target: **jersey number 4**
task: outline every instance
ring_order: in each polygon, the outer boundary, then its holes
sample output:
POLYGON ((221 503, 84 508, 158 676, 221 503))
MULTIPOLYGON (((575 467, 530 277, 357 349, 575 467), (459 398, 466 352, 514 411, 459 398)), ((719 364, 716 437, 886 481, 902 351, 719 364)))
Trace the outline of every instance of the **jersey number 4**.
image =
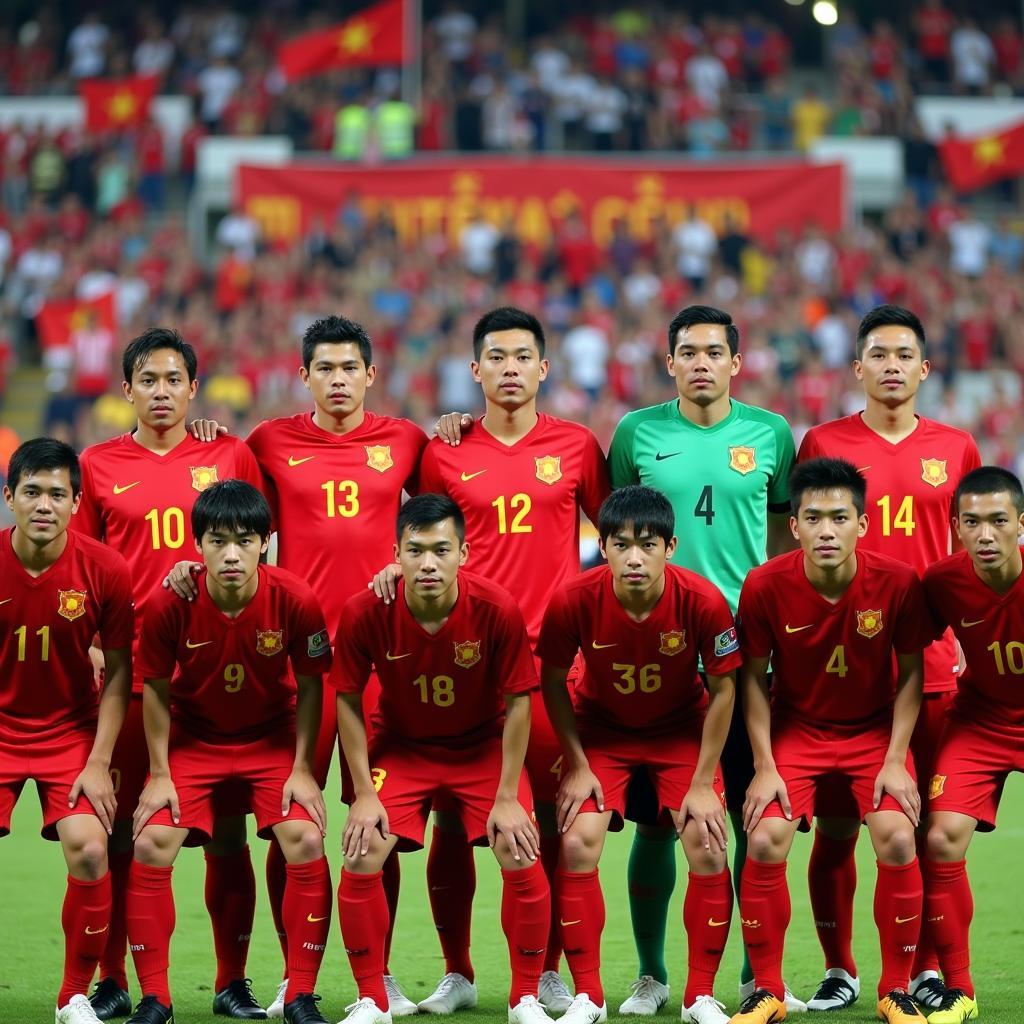
POLYGON ((713 496, 712 485, 709 484, 704 486, 694 508, 693 513, 696 518, 704 518, 706 526, 712 526, 715 513, 713 506, 713 496))

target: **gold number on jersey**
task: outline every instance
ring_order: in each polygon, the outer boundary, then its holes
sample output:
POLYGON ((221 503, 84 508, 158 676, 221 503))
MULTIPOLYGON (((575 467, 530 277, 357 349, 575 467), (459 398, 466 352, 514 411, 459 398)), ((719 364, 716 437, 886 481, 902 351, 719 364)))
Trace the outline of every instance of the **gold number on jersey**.
POLYGON ((913 495, 906 495, 901 502, 896 512, 895 517, 891 519, 891 508, 892 498, 887 494, 877 500, 876 504, 881 509, 882 521, 882 535, 889 538, 895 530, 902 530, 905 535, 909 537, 913 534, 915 527, 913 504, 913 495))
POLYGON ((560 778, 563 764, 563 755, 559 755, 549 770, 550 773, 556 775, 556 777, 560 778))
POLYGON ((641 666, 623 663, 612 663, 613 670, 620 673, 621 681, 613 684, 618 691, 623 694, 629 694, 635 692, 638 688, 643 693, 652 693, 657 691, 661 686, 660 664, 654 663, 641 666))
MULTIPOLYGON (((18 639, 17 659, 20 663, 27 660, 27 646, 28 628, 25 624, 13 630, 18 639)), ((41 638, 41 648, 40 661, 45 662, 49 661, 50 645, 50 626, 43 626, 34 633, 41 638)))
POLYGON ((338 516, 349 518, 355 517, 360 511, 358 482, 351 480, 329 481, 322 484, 320 488, 326 492, 326 512, 328 519, 338 516))
POLYGON ((447 707, 453 705, 455 697, 453 689, 454 683, 453 678, 445 675, 439 675, 428 681, 426 674, 422 674, 413 681, 413 685, 420 689, 420 698, 422 703, 431 703, 440 707, 447 707))
POLYGON ((997 673, 1001 675, 1011 674, 1016 675, 1024 675, 1024 643, 1013 641, 1003 644, 996 641, 989 645, 986 649, 992 652, 994 657, 997 673))
POLYGON ((381 790, 387 776, 387 770, 380 768, 373 768, 371 771, 371 778, 375 791, 379 793, 381 790))
POLYGON ((532 525, 523 522, 533 506, 529 494, 520 492, 513 495, 508 501, 508 510, 514 513, 509 526, 505 496, 499 496, 490 504, 497 509, 498 517, 498 534, 524 534, 533 532, 532 525))
POLYGON ((177 507, 169 507, 163 511, 162 516, 158 508, 152 508, 145 516, 145 520, 150 523, 152 544, 155 551, 165 547, 175 549, 182 547, 185 539, 185 522, 183 510, 177 507))
POLYGON ((239 663, 230 663, 225 668, 223 677, 227 685, 224 688, 226 692, 232 693, 236 693, 240 691, 244 682, 245 676, 245 670, 243 665, 239 663))
POLYGON ((825 670, 827 674, 836 674, 842 679, 847 675, 848 669, 845 654, 845 646, 841 644, 835 647, 830 657, 825 670))

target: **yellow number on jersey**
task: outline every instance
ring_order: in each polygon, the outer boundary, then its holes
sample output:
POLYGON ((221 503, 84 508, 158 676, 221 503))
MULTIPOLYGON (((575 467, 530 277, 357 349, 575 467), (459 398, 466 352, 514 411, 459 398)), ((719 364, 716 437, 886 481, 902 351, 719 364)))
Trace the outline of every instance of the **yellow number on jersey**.
POLYGON ((431 703, 440 707, 448 707, 454 703, 453 678, 445 675, 434 676, 430 681, 425 674, 421 674, 413 681, 413 685, 420 688, 420 698, 422 703, 431 703))
POLYGON ((532 503, 529 494, 520 492, 513 495, 508 501, 508 510, 515 512, 509 525, 505 496, 500 496, 491 503, 496 509, 498 514, 498 534, 521 534, 532 533, 532 525, 524 522, 532 507, 532 503))
POLYGON ((627 694, 634 693, 639 686, 640 692, 647 693, 656 692, 661 686, 660 665, 655 663, 639 666, 622 663, 613 663, 612 669, 620 673, 621 681, 613 684, 620 693, 627 694))
POLYGON ((242 687, 245 677, 245 670, 243 665, 239 663, 231 663, 226 666, 224 672, 224 679, 227 684, 224 688, 226 692, 233 693, 239 692, 242 687))
MULTIPOLYGON (((50 645, 50 626, 43 626, 33 634, 41 638, 40 651, 40 661, 45 662, 49 661, 50 645)), ((28 628, 25 624, 13 631, 18 638, 17 661, 24 662, 27 658, 27 646, 28 628)))
POLYGON ((352 480, 328 481, 320 486, 326 493, 326 513, 328 518, 333 518, 337 516, 348 518, 354 517, 359 513, 360 505, 358 496, 359 490, 357 482, 352 480))
POLYGON ((894 530, 902 530, 906 536, 912 536, 915 526, 912 495, 905 496, 899 506, 894 519, 890 518, 892 496, 885 495, 878 499, 876 503, 882 510, 882 534, 886 537, 891 536, 894 530))
POLYGON ((174 549, 182 547, 185 539, 185 522, 183 510, 178 507, 169 507, 163 511, 162 516, 158 508, 152 508, 144 517, 146 521, 150 523, 152 545, 154 550, 159 550, 164 547, 174 549))
POLYGON ((845 646, 841 644, 836 646, 826 666, 826 673, 839 675, 838 676, 844 679, 848 671, 845 655, 845 646))
POLYGON ((1002 676, 1008 673, 1015 675, 1024 675, 1024 643, 1017 641, 1012 641, 1002 645, 997 641, 989 645, 986 649, 992 652, 995 660, 997 673, 1002 676))
POLYGON ((380 792, 387 776, 387 769, 375 768, 371 770, 371 777, 375 792, 380 792))

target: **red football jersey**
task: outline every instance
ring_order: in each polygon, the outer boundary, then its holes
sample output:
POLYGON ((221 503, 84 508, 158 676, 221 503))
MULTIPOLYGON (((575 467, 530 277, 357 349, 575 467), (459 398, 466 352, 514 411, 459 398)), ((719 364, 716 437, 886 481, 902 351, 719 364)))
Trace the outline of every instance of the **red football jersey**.
MULTIPOLYGON (((866 425, 860 413, 813 427, 803 439, 797 461, 823 456, 844 458, 854 463, 868 480, 867 498, 868 532, 858 543, 858 550, 875 551, 912 565, 920 574, 951 552, 954 491, 965 474, 982 465, 979 450, 972 436, 959 429, 920 416, 914 432, 897 444, 890 443, 866 425)), ((925 651, 925 692, 943 692, 957 689, 958 654, 952 633, 948 631, 925 651)))
POLYGON ((698 655, 709 674, 722 675, 739 668, 741 662, 733 616, 719 589, 696 573, 671 564, 666 567, 666 590, 643 623, 630 618, 614 593, 612 573, 606 565, 591 569, 556 591, 545 614, 537 649, 538 658, 560 668, 569 668, 579 649, 583 655, 585 669, 575 689, 576 716, 583 722, 658 735, 677 731, 681 723, 702 713, 708 701, 698 670, 698 655))
POLYGON ((836 605, 819 595, 805 575, 803 550, 785 553, 750 571, 742 589, 737 617, 742 653, 750 657, 771 657, 773 670, 772 704, 774 714, 797 716, 809 724, 850 726, 876 724, 891 714, 897 676, 893 653, 906 654, 922 651, 933 636, 919 579, 909 566, 876 553, 858 550, 856 576, 836 605))
POLYGON ((206 742, 247 742, 293 723, 296 688, 288 663, 295 674, 320 676, 329 670, 331 661, 329 638, 318 603, 307 583, 285 570, 261 564, 257 590, 250 604, 235 618, 229 618, 214 603, 208 592, 205 572, 198 577, 199 596, 190 603, 161 588, 151 596, 142 625, 137 671, 143 678, 169 678, 173 721, 188 733, 206 742))
POLYGON ((278 532, 278 565, 302 575, 318 596, 332 637, 337 630, 342 608, 349 597, 362 590, 380 569, 393 561, 394 526, 404 490, 415 494, 418 464, 428 438, 419 427, 407 420, 367 413, 361 426, 340 437, 320 429, 308 413, 261 422, 247 440, 261 468, 278 532))
POLYGON ((470 552, 468 565, 474 573, 499 582, 514 596, 524 612, 531 643, 536 643, 545 609, 555 589, 579 573, 579 509, 596 524, 599 506, 610 491, 607 463, 595 435, 582 426, 541 413, 535 427, 512 447, 504 444, 488 433, 482 420, 453 448, 434 438, 424 451, 420 475, 420 491, 446 493, 459 505, 465 516, 470 552))
POLYGON ((361 694, 374 667, 381 686, 380 702, 373 714, 374 731, 394 734, 412 742, 462 748, 500 733, 504 714, 503 695, 529 692, 539 684, 520 609, 507 592, 496 584, 470 573, 459 572, 459 596, 443 628, 431 636, 411 615, 404 597, 404 581, 399 580, 397 598, 387 606, 367 590, 356 595, 346 604, 336 641, 334 667, 329 681, 342 693, 361 694))
POLYGON ((924 577, 925 596, 937 629, 951 627, 963 649, 967 665, 954 704, 957 715, 985 723, 996 729, 1007 725, 1024 726, 1024 576, 1018 578, 1006 594, 1000 595, 980 579, 967 552, 961 551, 928 568, 924 577))
MULTIPOLYGON (((130 432, 89 447, 81 454, 82 498, 77 514, 71 520, 72 527, 113 547, 127 559, 133 584, 136 608, 136 644, 149 599, 176 561, 200 558, 193 544, 190 521, 192 507, 199 492, 218 480, 238 478, 262 488, 262 478, 254 456, 239 438, 221 437, 207 444, 188 436, 167 454, 160 456, 139 445, 130 432)), ((135 690, 141 691, 142 677, 135 671, 135 690)))
POLYGON ((87 651, 98 631, 102 649, 130 648, 134 631, 132 593, 128 567, 120 553, 87 537, 69 533, 64 553, 41 575, 33 578, 24 569, 12 548, 13 527, 0 533, 0 721, 0 742, 29 744, 95 725, 97 708, 93 666, 87 651))

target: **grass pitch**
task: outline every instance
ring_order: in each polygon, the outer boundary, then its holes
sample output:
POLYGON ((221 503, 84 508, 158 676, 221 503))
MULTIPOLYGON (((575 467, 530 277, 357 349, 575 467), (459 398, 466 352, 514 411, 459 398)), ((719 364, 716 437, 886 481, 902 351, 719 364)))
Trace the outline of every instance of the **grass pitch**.
MULTIPOLYGON (((30 786, 16 809, 12 835, 0 843, 0 876, 8 904, 0 934, 0 1018, 7 1024, 51 1022, 63 955, 60 915, 65 869, 58 845, 40 839, 38 803, 30 786)), ((976 837, 968 856, 976 907, 973 929, 973 968, 982 1020, 996 1024, 1024 1022, 1024 1010, 1018 988, 1024 949, 1024 867, 1020 853, 1024 839, 1024 779, 1011 776, 1001 805, 999 830, 976 837)), ((183 850, 173 875, 178 919, 172 947, 171 981, 178 1024, 223 1021, 211 1014, 214 963, 210 927, 203 902, 203 863, 200 851, 183 850)), ((403 855, 403 887, 391 967, 412 1000, 425 998, 443 973, 443 963, 431 921, 424 878, 425 854, 403 855)), ((508 977, 507 955, 499 920, 499 871, 489 851, 477 851, 478 892, 474 914, 473 948, 481 1006, 475 1011, 458 1014, 459 1023, 504 1022, 508 977)), ((637 972, 625 893, 625 867, 630 841, 629 831, 609 837, 601 867, 607 906, 607 923, 603 943, 603 976, 612 1017, 637 972)), ((805 875, 811 837, 798 836, 789 867, 794 915, 786 946, 786 979, 797 994, 808 999, 821 975, 821 964, 806 892, 805 875)), ((829 1015, 830 1022, 873 1021, 878 955, 871 908, 875 867, 866 835, 858 845, 859 878, 855 943, 863 989, 862 999, 849 1010, 829 1015)), ((257 995, 266 1005, 273 996, 281 971, 279 948, 273 933, 262 880, 265 843, 252 838, 259 900, 249 965, 257 995)), ((356 995, 335 919, 320 979, 321 1008, 328 1019, 336 1022, 356 995)), ((679 853, 679 883, 671 912, 668 958, 673 999, 658 1017, 677 1020, 685 973, 685 947, 680 915, 686 864, 679 853)), ((735 918, 716 993, 732 1013, 738 1007, 736 984, 742 938, 735 918)), ((339 842, 345 812, 331 793, 328 848, 335 884, 340 863, 339 842)))

